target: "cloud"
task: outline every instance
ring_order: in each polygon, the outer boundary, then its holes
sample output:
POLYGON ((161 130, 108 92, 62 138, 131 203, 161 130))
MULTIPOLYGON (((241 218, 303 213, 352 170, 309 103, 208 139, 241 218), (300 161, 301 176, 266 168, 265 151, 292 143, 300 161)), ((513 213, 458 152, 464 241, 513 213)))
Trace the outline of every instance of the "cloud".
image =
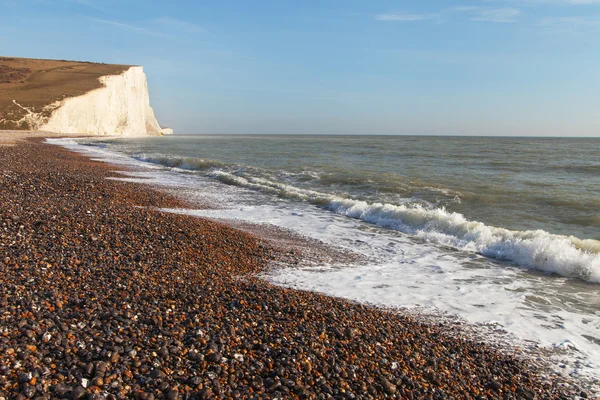
POLYGON ((72 0, 73 2, 90 8, 103 13, 111 13, 111 10, 108 9, 102 6, 100 6, 95 2, 91 0, 72 0))
POLYGON ((175 37, 177 33, 195 34, 207 32, 203 28, 195 24, 177 19, 168 17, 162 17, 144 21, 143 26, 135 25, 131 23, 98 18, 87 17, 88 20, 101 24, 113 26, 139 34, 148 36, 159 37, 175 37))
POLYGON ((385 14, 380 14, 375 16, 375 19, 379 21, 393 21, 406 22, 417 21, 430 20, 438 18, 440 16, 437 14, 418 14, 396 13, 389 13, 385 14))
POLYGON ((596 4, 600 4, 600 0, 561 0, 560 2, 573 5, 581 5, 596 4))
POLYGON ((559 33, 569 33, 576 34, 594 30, 600 30, 600 19, 588 17, 574 16, 569 16, 565 17, 549 17, 541 18, 535 26, 559 33))
POLYGON ((514 8, 501 8, 497 9, 483 9, 476 11, 476 16, 473 17, 472 20, 479 21, 484 21, 506 23, 515 22, 517 18, 521 15, 521 10, 514 8))
POLYGON ((449 10, 452 11, 461 12, 465 12, 481 10, 481 7, 475 6, 456 6, 458 7, 453 7, 449 10))
POLYGON ((463 7, 454 7, 450 9, 450 11, 464 13, 468 13, 471 15, 470 19, 474 21, 484 21, 502 23, 507 23, 516 22, 517 18, 522 14, 520 10, 516 8, 490 8, 474 6, 465 6, 463 7))
POLYGON ((167 17, 161 17, 150 21, 156 24, 161 25, 164 27, 187 33, 204 33, 207 31, 200 26, 189 22, 180 20, 175 18, 167 17))
POLYGON ((520 3, 530 6, 533 5, 552 4, 557 5, 564 5, 568 6, 571 5, 575 6, 588 5, 593 5, 595 4, 600 5, 600 0, 520 0, 520 3))
POLYGON ((140 34, 149 36, 160 37, 167 37, 168 35, 152 30, 145 28, 121 22, 102 19, 94 18, 87 18, 94 22, 107 25, 114 26, 127 30, 140 34))
MULTIPOLYGON (((517 18, 522 14, 520 9, 511 7, 501 8, 494 8, 475 6, 459 6, 445 9, 435 14, 390 13, 379 14, 374 17, 379 21, 387 21, 406 22, 432 20, 436 20, 440 21, 447 18, 452 17, 452 14, 463 13, 468 15, 470 20, 477 21, 484 21, 502 23, 516 22, 517 18)), ((573 1, 600 1, 600 0, 570 0, 573 1)))

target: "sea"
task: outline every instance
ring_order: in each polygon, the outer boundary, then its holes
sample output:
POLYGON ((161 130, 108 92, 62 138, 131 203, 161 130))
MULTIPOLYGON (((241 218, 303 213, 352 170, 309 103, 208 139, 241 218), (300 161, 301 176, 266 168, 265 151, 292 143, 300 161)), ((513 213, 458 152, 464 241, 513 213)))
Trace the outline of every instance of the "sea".
POLYGON ((547 367, 564 377, 596 391, 600 386, 600 138, 527 138, 481 137, 274 135, 177 135, 168 137, 121 138, 48 139, 49 142, 115 165, 134 167, 119 179, 157 185, 207 207, 193 207, 183 210, 164 210, 233 223, 270 225, 359 257, 323 262, 308 261, 292 267, 271 268, 265 277, 275 284, 319 292, 423 316, 457 326, 467 326, 481 338, 547 367))

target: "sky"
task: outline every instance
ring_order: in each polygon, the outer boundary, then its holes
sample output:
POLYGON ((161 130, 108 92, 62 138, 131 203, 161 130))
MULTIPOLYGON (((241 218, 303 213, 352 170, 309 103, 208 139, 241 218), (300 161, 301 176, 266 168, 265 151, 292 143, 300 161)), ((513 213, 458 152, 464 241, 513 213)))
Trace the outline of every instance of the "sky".
POLYGON ((162 126, 173 127, 177 133, 359 134, 498 135, 523 136, 600 136, 600 0, 433 0, 429 1, 367 0, 0 0, 0 54, 7 56, 78 60, 143 65, 148 78, 152 105, 162 126))

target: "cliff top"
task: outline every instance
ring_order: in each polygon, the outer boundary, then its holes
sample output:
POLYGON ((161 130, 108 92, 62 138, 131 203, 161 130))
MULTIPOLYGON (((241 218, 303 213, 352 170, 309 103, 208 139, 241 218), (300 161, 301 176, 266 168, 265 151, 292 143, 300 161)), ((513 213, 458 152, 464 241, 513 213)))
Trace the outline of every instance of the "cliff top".
POLYGON ((7 57, 0 57, 0 130, 25 130, 30 129, 29 123, 22 118, 30 111, 43 114, 46 106, 65 98, 78 96, 103 86, 98 78, 108 75, 118 75, 130 68, 131 66, 60 60, 49 60, 7 57))

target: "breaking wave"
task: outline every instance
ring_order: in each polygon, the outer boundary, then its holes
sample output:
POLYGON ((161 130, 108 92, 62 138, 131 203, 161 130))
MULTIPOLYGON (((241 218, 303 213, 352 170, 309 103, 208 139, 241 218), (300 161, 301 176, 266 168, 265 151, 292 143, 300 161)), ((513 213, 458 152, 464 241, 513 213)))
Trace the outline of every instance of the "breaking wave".
MULTIPOLYGON (((259 172, 255 167, 225 164, 217 161, 191 157, 171 157, 158 154, 149 155, 143 154, 135 156, 136 160, 184 170, 203 171, 211 177, 227 184, 243 187, 284 198, 308 202, 332 212, 379 226, 413 235, 428 241, 461 250, 473 252, 497 259, 506 260, 523 267, 580 279, 594 283, 600 283, 600 240, 588 239, 552 234, 543 230, 520 231, 486 225, 481 222, 468 220, 462 214, 448 211, 444 208, 410 198, 394 200, 394 204, 364 201, 348 195, 325 193, 249 174, 250 171, 259 172)), ((307 170, 299 174, 306 179, 323 179, 320 175, 308 175, 307 170)), ((66 147, 77 142, 63 143, 66 147)))
POLYGON ((383 227, 414 235, 431 242, 481 254, 492 258, 510 261, 520 266, 580 279, 595 283, 600 283, 600 241, 552 234, 542 230, 516 231, 487 225, 481 222, 467 220, 461 213, 449 212, 443 208, 436 208, 410 203, 397 205, 380 203, 374 203, 322 193, 256 177, 244 177, 218 170, 211 173, 212 177, 228 184, 239 186, 287 198, 309 202, 336 213, 383 227))
POLYGON ((213 167, 222 167, 224 164, 214 160, 208 160, 192 157, 173 157, 158 155, 138 155, 133 158, 142 161, 149 162, 154 164, 158 164, 173 168, 177 168, 187 170, 201 170, 213 167))

